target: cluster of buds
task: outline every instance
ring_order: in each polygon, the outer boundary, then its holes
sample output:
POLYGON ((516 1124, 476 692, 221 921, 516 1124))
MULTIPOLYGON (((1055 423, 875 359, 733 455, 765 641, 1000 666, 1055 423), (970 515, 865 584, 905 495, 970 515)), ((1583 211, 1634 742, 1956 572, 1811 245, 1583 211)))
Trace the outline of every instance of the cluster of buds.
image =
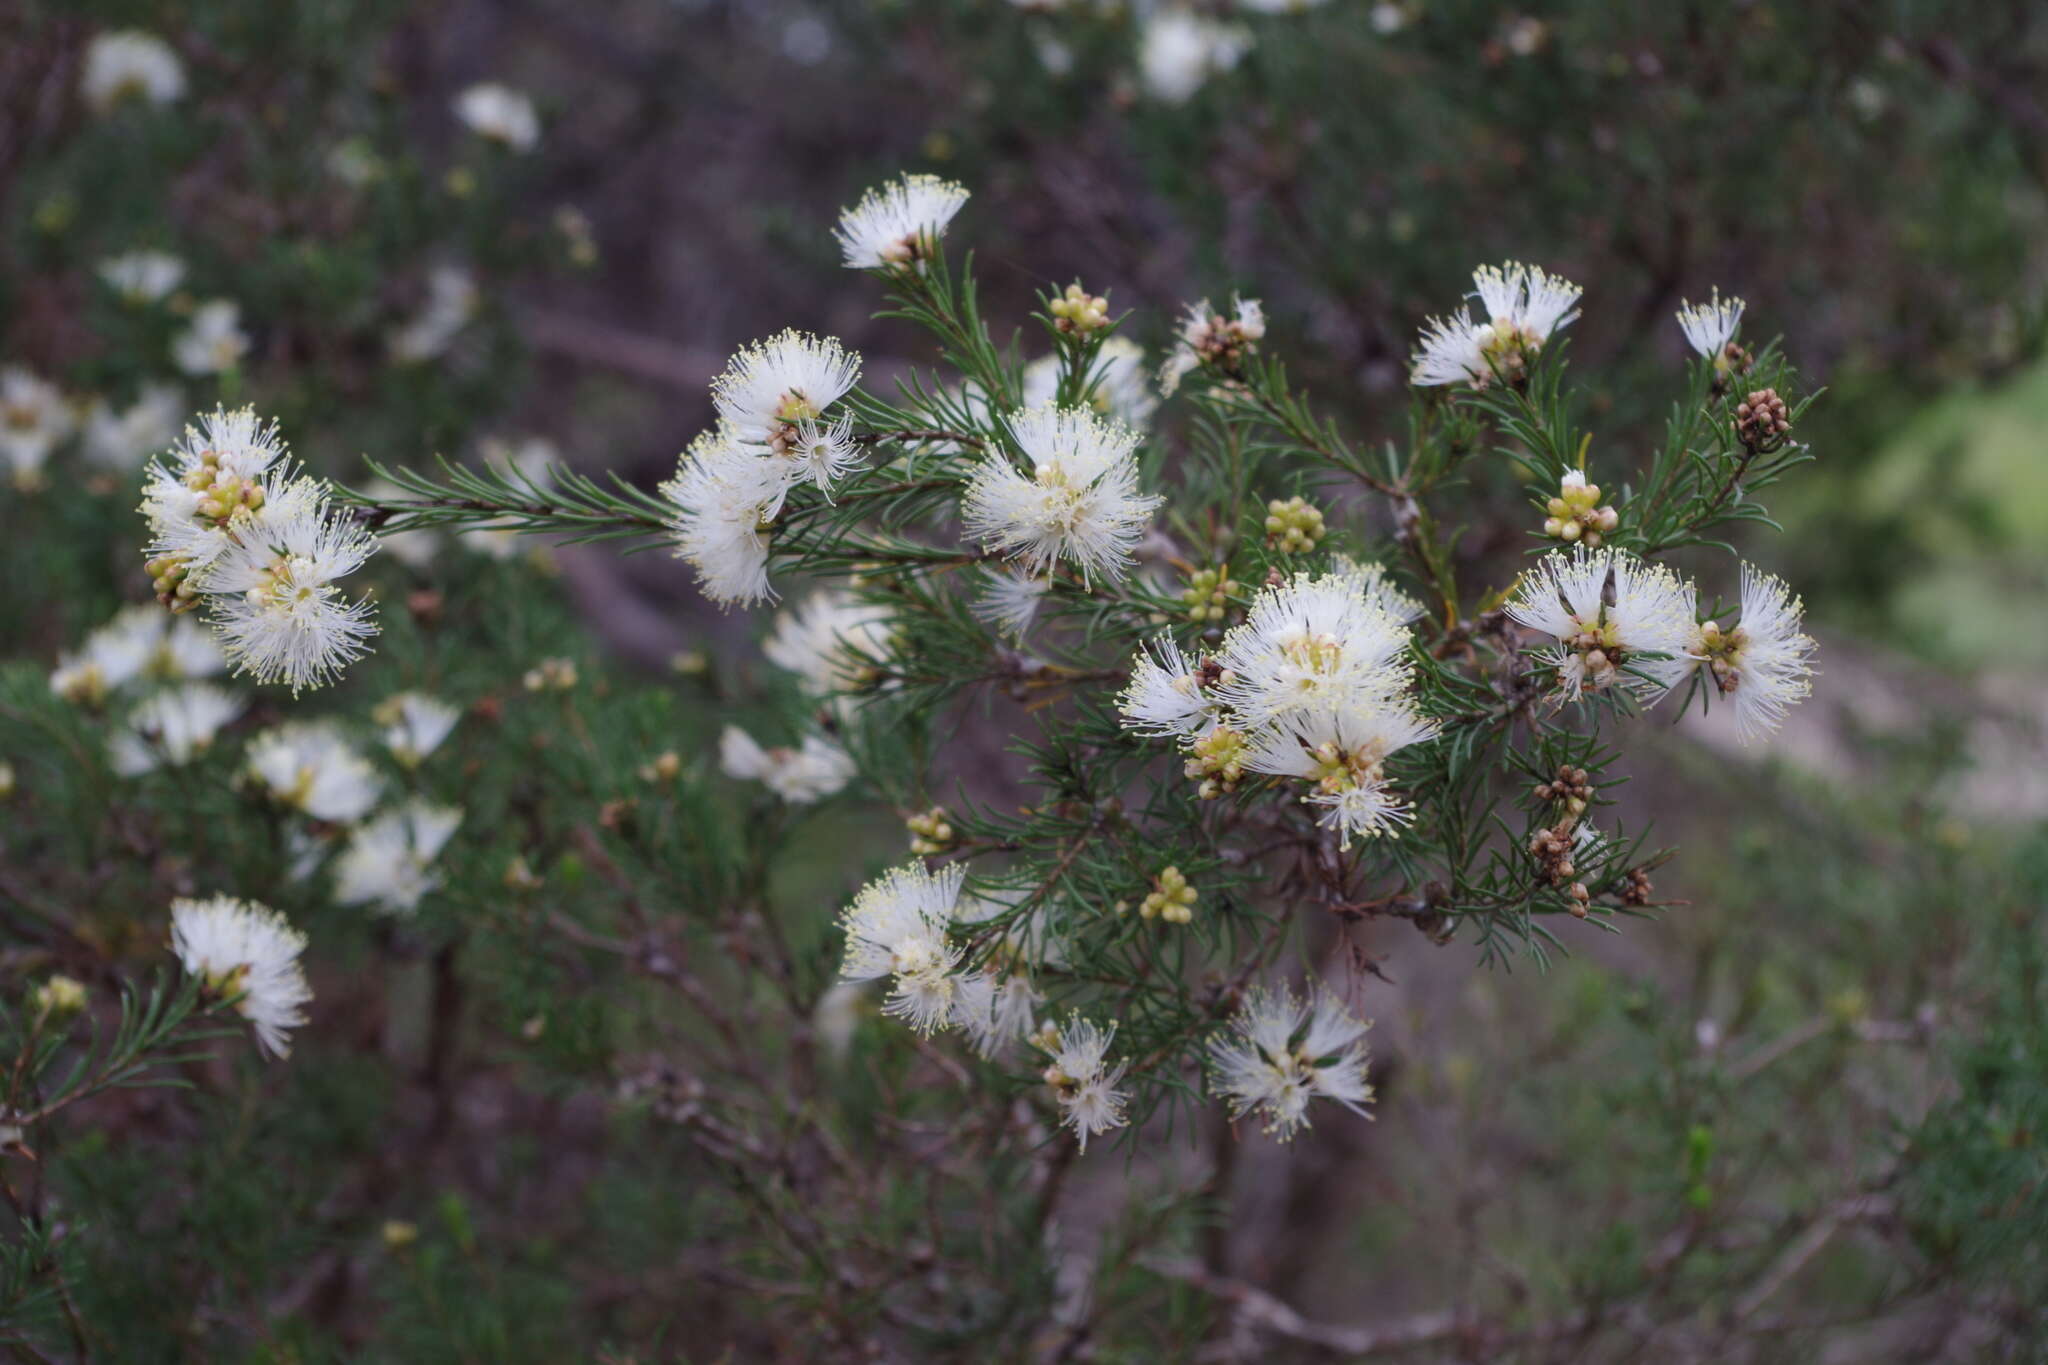
POLYGON ((524 675, 523 684, 528 692, 559 691, 568 691, 576 688, 579 678, 578 671, 574 662, 565 658, 547 658, 524 675))
POLYGON ((1582 470, 1571 470, 1563 476, 1558 495, 1549 499, 1546 505, 1547 517, 1542 526, 1545 536, 1571 543, 1581 543, 1590 548, 1598 548, 1605 535, 1613 532, 1618 524, 1618 513, 1613 506, 1600 504, 1601 489, 1598 485, 1589 483, 1582 470))
POLYGON ((86 987, 74 978, 56 974, 37 987, 31 997, 32 1009, 38 1014, 54 1019, 66 1018, 84 1009, 88 999, 86 987))
POLYGON ((639 766, 638 775, 643 782, 653 784, 664 784, 673 783, 682 771, 682 761, 677 751, 669 750, 660 754, 648 763, 639 766))
POLYGON ((1234 375, 1265 333, 1263 314, 1240 305, 1238 317, 1228 317, 1212 312, 1203 326, 1188 333, 1185 338, 1201 363, 1234 375))
POLYGON ((1747 638, 1740 627, 1724 631, 1717 622, 1709 620, 1699 624, 1697 649, 1719 692, 1725 695, 1735 690, 1740 680, 1740 655, 1747 638))
POLYGON ((1551 886, 1568 887, 1572 913, 1581 918, 1585 917, 1590 899, 1590 891, 1582 881, 1575 880, 1576 870, 1573 857, 1577 842, 1575 835, 1576 821, 1575 817, 1539 830, 1529 839, 1528 851, 1551 886))
POLYGON ((1642 907, 1650 904, 1654 891, 1654 885, 1646 868, 1636 867, 1627 872, 1621 892, 1623 904, 1634 907, 1642 907))
POLYGON ((189 563, 183 556, 163 555, 148 560, 144 567, 159 603, 175 613, 189 610, 198 605, 198 589, 191 580, 189 563))
POLYGON ((1139 917, 1148 921, 1157 918, 1172 924, 1186 924, 1192 920, 1192 909, 1198 898, 1198 893, 1176 866, 1167 866, 1154 878, 1152 890, 1139 905, 1139 917))
POLYGON ((1314 550, 1326 533, 1325 521, 1321 510, 1298 495, 1285 500, 1274 499, 1269 502, 1265 520, 1266 546, 1284 554, 1298 554, 1314 550))
POLYGON ((1714 393, 1726 393, 1734 379, 1747 375, 1753 365, 1753 357, 1747 349, 1731 338, 1714 357, 1714 393))
POLYGON ((1594 790, 1587 769, 1562 764, 1552 779, 1535 787, 1534 794, 1539 801, 1563 805, 1568 814, 1575 819, 1583 815, 1590 803, 1594 790))
POLYGON ((217 523, 229 522, 239 511, 254 512, 263 506, 266 498, 265 491, 259 482, 221 471, 219 451, 205 450, 192 468, 185 473, 182 481, 186 487, 200 496, 194 510, 195 517, 217 523))
POLYGON ((1084 336, 1110 326, 1107 296, 1092 296, 1077 282, 1067 286, 1062 294, 1049 301, 1048 310, 1055 320, 1055 327, 1062 333, 1084 336))
POLYGON ((1233 791, 1244 775, 1244 763, 1248 753, 1248 744, 1244 734, 1226 725, 1218 725, 1193 743, 1190 756, 1184 766, 1185 777, 1200 780, 1198 796, 1206 801, 1233 791))
POLYGON ((1226 565, 1198 570, 1189 576, 1188 585, 1181 594, 1182 600, 1187 603, 1189 619, 1197 623, 1221 622, 1228 615, 1230 598, 1241 590, 1241 584, 1229 577, 1229 569, 1226 565))
POLYGON ((1791 426, 1787 405, 1772 388, 1752 391, 1735 409, 1733 424, 1738 440, 1752 453, 1770 452, 1780 448, 1786 442, 1791 426))
POLYGON ((942 807, 935 806, 926 811, 906 817, 905 824, 911 835, 910 848, 912 853, 921 856, 931 856, 943 853, 954 845, 957 835, 942 807))

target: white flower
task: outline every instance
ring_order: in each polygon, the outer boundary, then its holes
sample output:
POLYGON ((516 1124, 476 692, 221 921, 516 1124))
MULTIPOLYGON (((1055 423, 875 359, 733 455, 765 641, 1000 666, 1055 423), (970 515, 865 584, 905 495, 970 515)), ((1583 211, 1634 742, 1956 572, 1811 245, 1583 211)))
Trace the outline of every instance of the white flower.
POLYGON ((854 763, 841 747, 817 734, 807 735, 799 748, 765 748, 737 726, 727 725, 720 738, 721 766, 727 775, 739 780, 761 781, 784 800, 797 805, 813 804, 840 791, 855 775, 854 763))
POLYGON ((88 411, 83 432, 83 449, 88 458, 110 470, 125 472, 138 467, 147 457, 165 450, 177 440, 185 403, 178 389, 164 383, 143 384, 134 403, 118 411, 102 400, 95 400, 88 411))
POLYGON ((675 553, 692 564, 704 594, 722 605, 750 605, 774 595, 769 579, 770 527, 785 486, 772 464, 736 444, 728 430, 723 428, 700 435, 682 457, 677 475, 661 485, 661 492, 678 508, 671 525, 675 535, 675 553))
POLYGON ((1440 727, 1399 697, 1355 698, 1289 714, 1281 724, 1255 733, 1243 765, 1252 771, 1307 780, 1314 788, 1303 800, 1327 809, 1318 823, 1339 833, 1341 846, 1348 848, 1352 838, 1390 836, 1411 818, 1405 802, 1388 787, 1383 765, 1387 758, 1400 749, 1436 738, 1440 727))
POLYGON ((1022 916, 1013 913, 1023 891, 1000 891, 991 895, 971 897, 956 916, 956 921, 996 940, 983 968, 959 976, 953 1023, 958 1024, 980 1056, 991 1057, 1033 1032, 1037 1007, 1044 999, 1032 984, 1031 973, 1038 968, 1064 962, 1064 951, 1050 924, 1050 902, 1041 896, 1022 916))
POLYGON ((479 299, 478 286, 470 272, 458 266, 442 265, 430 270, 427 281, 427 297, 413 317, 390 335, 389 345, 392 356, 401 362, 420 362, 440 356, 477 314, 479 299))
POLYGON ((1206 298, 1186 306, 1179 326, 1176 343, 1160 375, 1161 393, 1169 397, 1176 391, 1183 376, 1205 365, 1213 365, 1227 374, 1234 373, 1267 332, 1261 301, 1234 297, 1230 316, 1215 312, 1206 298))
POLYGON ((328 682, 343 666, 368 652, 367 640, 378 631, 368 599, 345 599, 337 582, 360 567, 376 549, 375 538, 354 524, 346 513, 331 511, 320 498, 280 499, 234 530, 232 542, 204 571, 200 580, 212 621, 232 666, 262 682, 286 682, 294 692, 328 682))
POLYGON ((977 619, 1015 640, 1020 641, 1031 625, 1051 586, 1048 578, 1011 567, 982 569, 980 593, 969 607, 977 619))
POLYGON ((117 613, 109 622, 89 633, 77 652, 63 654, 50 678, 51 692, 70 701, 97 705, 111 692, 142 675, 149 668, 154 651, 162 640, 167 613, 151 608, 129 608, 117 613))
POLYGON ((1241 26, 1220 23, 1178 7, 1157 10, 1144 21, 1139 56, 1140 75, 1145 90, 1152 97, 1170 104, 1183 104, 1213 75, 1230 71, 1253 45, 1252 33, 1241 26))
POLYGON ((1261 1116, 1265 1130, 1284 1141, 1308 1123, 1307 1110, 1311 1098, 1331 1098, 1364 1117, 1374 1091, 1367 1078, 1368 1051, 1363 1038, 1370 1025, 1355 1018, 1326 986, 1313 991, 1306 1005, 1284 988, 1275 993, 1254 987, 1241 1011, 1231 1020, 1227 1034, 1210 1044, 1213 1083, 1227 1100, 1233 1121, 1255 1111, 1261 1116))
POLYGON ((1083 1152, 1090 1136, 1126 1125, 1125 1094, 1116 1087, 1127 1069, 1125 1063, 1107 1066, 1107 1050, 1116 1030, 1113 1024, 1107 1031, 1076 1015, 1056 1031, 1050 1040, 1051 1061, 1045 1075, 1059 1105, 1062 1122, 1074 1131, 1083 1152))
POLYGON ((1170 636, 1161 636, 1134 657, 1130 681, 1117 700, 1124 728, 1136 733, 1187 740, 1209 729, 1222 717, 1223 705, 1210 688, 1222 679, 1221 669, 1211 669, 1207 681, 1199 664, 1187 656, 1170 636))
POLYGON ((134 303, 159 302, 177 288, 184 278, 186 265, 179 257, 162 251, 137 249, 103 259, 97 267, 98 276, 125 300, 134 303))
POLYGON ((245 700, 210 684, 189 683, 154 694, 131 711, 126 728, 110 738, 112 769, 121 776, 135 776, 163 765, 181 766, 208 749, 220 729, 241 714, 245 700))
POLYGON ((1525 373, 1529 357, 1540 351, 1552 335, 1578 317, 1574 307, 1582 292, 1576 285, 1536 267, 1511 262, 1502 267, 1479 267, 1473 277, 1480 314, 1476 319, 1457 312, 1446 318, 1428 319, 1412 369, 1412 382, 1421 386, 1466 383, 1482 389, 1496 377, 1517 379, 1525 373))
POLYGON ((842 250, 845 266, 857 269, 883 268, 919 261, 934 252, 949 223, 970 196, 963 186, 928 175, 907 175, 867 190, 856 206, 843 211, 834 234, 842 250))
POLYGON ((1425 321, 1418 350, 1412 365, 1411 380, 1418 387, 1464 383, 1483 388, 1493 377, 1486 353, 1494 335, 1490 326, 1474 322, 1463 313, 1455 313, 1446 318, 1431 317, 1425 321))
POLYGON ((537 145, 540 131, 538 115, 530 98, 522 92, 501 84, 487 82, 473 85, 462 91, 454 101, 454 111, 465 125, 480 136, 499 142, 516 152, 531 152, 537 145))
POLYGON ((184 69, 175 51, 158 36, 137 30, 121 30, 97 34, 86 50, 81 78, 81 92, 87 104, 97 113, 104 114, 131 97, 151 105, 164 106, 182 97, 186 87, 184 69))
POLYGON ((188 617, 169 614, 147 605, 127 609, 139 621, 145 612, 156 620, 158 637, 144 669, 150 676, 168 680, 208 677, 227 671, 227 661, 213 637, 188 617))
MULTIPOLYGON (((1158 398, 1152 391, 1144 363, 1144 350, 1123 336, 1111 336, 1102 343, 1095 367, 1090 376, 1092 390, 1089 402, 1098 414, 1137 427, 1144 427, 1158 407, 1158 398)), ((1058 355, 1047 355, 1027 365, 1023 373, 1023 405, 1029 408, 1056 401, 1060 367, 1058 355)))
POLYGON ((1741 298, 1723 300, 1715 287, 1709 302, 1697 305, 1685 301, 1676 316, 1688 344, 1702 357, 1718 361, 1725 360, 1727 347, 1737 331, 1745 306, 1741 298))
POLYGON ((1369 602, 1383 610, 1397 622, 1404 624, 1422 615, 1424 610, 1422 603, 1402 591, 1391 582, 1383 566, 1377 563, 1360 563, 1342 554, 1333 557, 1331 572, 1350 581, 1369 602))
POLYGON ((1620 684, 1648 705, 1688 674, 1695 662, 1689 655, 1695 631, 1694 589, 1668 568, 1615 548, 1578 549, 1570 557, 1554 551, 1523 576, 1520 587, 1504 609, 1518 623, 1555 637, 1559 646, 1540 657, 1556 668, 1560 692, 1574 699, 1586 688, 1597 690, 1620 684))
POLYGON ((240 326, 240 305, 232 300, 216 299, 201 304, 193 311, 189 325, 172 342, 172 359, 179 369, 188 375, 203 376, 235 369, 249 349, 250 339, 240 326))
POLYGON ((836 1060, 844 1058, 864 1012, 866 989, 860 984, 840 982, 832 986, 822 993, 812 1011, 811 1024, 813 1032, 827 1054, 836 1060))
POLYGON ((955 975, 961 954, 948 935, 965 872, 957 865, 933 873, 919 862, 893 869, 863 888, 839 920, 848 940, 840 974, 843 981, 854 982, 890 977, 893 985, 884 1011, 902 1018, 917 1032, 927 1036, 951 1021, 959 982, 955 975))
POLYGON ((1783 581, 1744 563, 1739 621, 1733 629, 1724 631, 1712 620, 1696 627, 1688 653, 1702 662, 1721 696, 1732 699, 1744 744, 1778 730, 1789 706, 1810 694, 1815 641, 1802 632, 1803 605, 1783 581))
POLYGON ((825 421, 826 411, 855 387, 862 359, 833 338, 821 338, 789 330, 736 352, 711 387, 714 404, 731 443, 767 461, 783 488, 807 478, 827 493, 835 480, 860 462, 861 452, 850 440, 850 420, 825 421))
POLYGON ((220 672, 226 664, 209 636, 197 627, 154 606, 140 605, 123 608, 106 624, 90 633, 78 653, 64 655, 50 681, 53 692, 75 702, 98 703, 110 692, 143 675, 168 680, 204 677, 220 672))
POLYGON ((1232 676, 1216 689, 1244 726, 1260 726, 1306 708, 1340 709, 1392 694, 1407 685, 1407 670, 1400 661, 1410 634, 1382 605, 1368 599, 1361 579, 1337 573, 1316 577, 1298 573, 1291 581, 1261 589, 1244 621, 1226 635, 1215 661, 1232 676))
POLYGON ((423 897, 441 884, 429 866, 462 821, 462 811, 416 799, 382 814, 355 831, 335 864, 336 901, 345 905, 368 904, 380 913, 411 913, 423 897))
POLYGON ((829 590, 812 595, 799 607, 779 612, 772 633, 762 646, 764 655, 775 664, 799 676, 807 693, 820 697, 857 690, 871 682, 879 664, 885 665, 890 655, 894 628, 892 612, 884 606, 863 602, 844 590, 829 590))
POLYGON ((15 486, 27 491, 42 486, 43 468, 52 450, 71 433, 74 423, 70 409, 57 386, 18 366, 0 367, 0 458, 10 468, 15 486))
POLYGON ((1127 427, 1102 420, 1090 411, 1043 405, 1008 418, 1012 438, 1032 464, 1028 475, 1001 453, 989 454, 977 468, 963 499, 962 516, 970 533, 992 548, 1012 556, 1030 573, 1047 573, 1063 558, 1079 568, 1085 581, 1097 575, 1120 579, 1161 498, 1140 493, 1135 449, 1140 437, 1127 427))
POLYGON ((181 443, 147 466, 141 510, 152 526, 151 556, 176 558, 195 570, 218 558, 233 542, 233 529, 282 501, 302 500, 311 494, 310 486, 292 486, 289 456, 275 422, 264 423, 250 407, 231 412, 221 408, 200 417, 197 427, 187 426, 181 443))
POLYGON ((216 895, 202 900, 182 898, 171 901, 171 947, 186 972, 233 1001, 235 1010, 251 1022, 261 1047, 274 1056, 289 1055, 288 1031, 305 1023, 305 1006, 314 997, 298 960, 308 941, 277 912, 257 902, 216 895))
POLYGON ((984 1058, 993 1058, 1011 1043, 1032 1033, 1036 1007, 1044 998, 1021 972, 1000 973, 973 970, 956 977, 953 1023, 960 1027, 977 1053, 984 1058))
POLYGON ((290 722, 255 737, 246 748, 247 771, 274 799, 317 820, 335 823, 353 822, 369 812, 382 792, 383 782, 370 762, 356 751, 339 728, 329 722, 290 722))
POLYGON ((408 768, 416 767, 435 751, 452 731, 461 718, 460 709, 433 697, 413 690, 390 696, 375 709, 374 717, 382 727, 385 745, 399 763, 408 768))

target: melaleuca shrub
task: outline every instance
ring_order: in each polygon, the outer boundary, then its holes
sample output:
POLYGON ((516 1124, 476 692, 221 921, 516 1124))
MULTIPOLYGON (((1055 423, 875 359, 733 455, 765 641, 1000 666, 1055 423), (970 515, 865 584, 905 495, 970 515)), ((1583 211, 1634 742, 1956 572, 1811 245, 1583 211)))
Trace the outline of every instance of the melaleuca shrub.
MULTIPOLYGON (((1079 282, 1043 293, 1034 353, 995 343, 971 274, 944 250, 967 190, 924 175, 874 189, 840 219, 844 264, 872 274, 893 316, 930 334, 936 359, 880 393, 861 385, 862 358, 835 339, 792 329, 739 348, 711 390, 718 417, 657 492, 555 472, 546 485, 498 473, 379 470, 394 495, 342 494, 381 535, 483 525, 662 542, 689 563, 704 594, 727 608, 777 607, 762 653, 795 681, 804 709, 766 737, 729 722, 717 746, 725 775, 764 787, 795 814, 845 792, 879 798, 906 819, 913 856, 869 881, 839 914, 840 982, 922 1039, 947 1034, 1037 1095, 1077 1143, 1141 1131, 1162 1104, 1216 1103, 1285 1134, 1313 1120, 1319 1097, 1368 1112, 1367 993, 1303 957, 1315 924, 1399 916, 1438 942, 1473 941, 1489 956, 1547 949, 1657 907, 1647 826, 1615 793, 1614 767, 1645 711, 1730 705, 1746 739, 1768 735, 1810 687, 1812 649, 1795 595, 1780 581, 1729 557, 1688 576, 1671 557, 1765 514, 1757 494, 1810 455, 1793 435, 1805 402, 1779 350, 1740 343, 1744 304, 1715 293, 1677 318, 1697 360, 1673 380, 1674 414, 1663 444, 1638 465, 1597 468, 1563 357, 1582 291, 1535 265, 1480 267, 1469 299, 1421 326, 1406 441, 1359 449, 1287 380, 1285 345, 1256 299, 1185 307, 1162 359, 1125 339, 1126 319, 1079 282), (1528 553, 1491 580, 1460 583, 1454 532, 1473 489, 1520 484, 1528 553), (1011 727, 994 738, 1026 755, 1037 796, 1015 813, 986 805, 942 738, 953 724, 1011 727), (976 715, 967 704, 993 690, 1024 707, 976 715)), ((262 540, 274 491, 255 509, 231 509, 226 536, 262 540)), ((289 602, 309 640, 331 608, 301 593, 289 602)), ((160 550, 179 530, 160 500, 149 508, 160 550)), ((257 596, 237 586, 230 632, 257 596)))

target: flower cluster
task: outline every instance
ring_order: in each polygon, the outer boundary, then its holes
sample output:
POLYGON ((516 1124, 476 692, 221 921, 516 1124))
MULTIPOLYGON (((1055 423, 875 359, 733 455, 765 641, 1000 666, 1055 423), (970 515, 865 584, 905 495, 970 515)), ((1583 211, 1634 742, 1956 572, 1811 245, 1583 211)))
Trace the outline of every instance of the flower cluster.
POLYGON ((792 487, 807 481, 828 496, 835 482, 860 463, 861 451, 851 438, 851 416, 828 419, 826 413, 852 390, 860 372, 860 357, 833 340, 790 330, 737 352, 711 389, 720 424, 697 439, 683 457, 677 475, 661 488, 676 510, 672 520, 677 553, 691 563, 706 594, 722 604, 750 605, 773 595, 767 576, 772 528, 792 487))
POLYGON ((838 792, 856 775, 852 760, 840 746, 819 734, 807 734, 798 747, 765 748, 737 726, 727 725, 721 735, 719 749, 723 772, 737 780, 760 781, 778 796, 793 805, 810 805, 838 792))
POLYGON ((1228 632, 1214 655, 1192 660, 1168 637, 1136 655, 1130 683, 1118 700, 1125 727, 1138 733, 1176 739, 1191 756, 1188 775, 1202 779, 1205 797, 1231 789, 1246 771, 1299 780, 1310 787, 1303 800, 1324 808, 1321 822, 1344 840, 1388 834, 1409 817, 1406 806, 1388 784, 1384 764, 1398 750, 1434 738, 1438 728, 1408 696, 1406 601, 1387 591, 1383 576, 1353 568, 1317 577, 1305 574, 1262 590, 1243 623, 1228 632))
POLYGON ((1113 1023, 1107 1030, 1076 1015, 1058 1028, 1048 1023, 1034 1039, 1035 1045, 1050 1058, 1043 1077, 1055 1096, 1062 1122, 1074 1132, 1083 1152, 1090 1136, 1126 1125, 1126 1096, 1119 1086, 1128 1064, 1109 1062, 1108 1051, 1116 1030, 1113 1023))
POLYGON ((1530 363, 1552 336, 1578 316, 1575 305, 1582 291, 1578 286, 1536 267, 1511 262, 1501 267, 1481 267, 1474 272, 1474 294, 1479 306, 1477 317, 1465 310, 1427 320, 1412 370, 1412 382, 1420 387, 1461 384, 1482 389, 1494 382, 1519 383, 1526 377, 1530 363))
POLYGON ((970 196, 961 185, 928 175, 905 175, 895 181, 869 189, 855 206, 842 212, 835 234, 848 269, 893 269, 929 259, 952 219, 970 196))
POLYGON ((1024 470, 1002 453, 991 454, 978 465, 963 497, 962 518, 970 534, 1034 575, 1048 574, 1064 560, 1078 569, 1083 581, 1121 579, 1132 561, 1132 553, 1162 498, 1141 493, 1135 451, 1140 439, 1136 431, 1086 410, 1045 404, 1009 417, 1007 429, 1029 466, 1024 470))
POLYGON ((208 991, 229 1002, 254 1027, 260 1047, 274 1056, 286 1056, 290 1049, 288 1031, 305 1023, 305 1007, 313 997, 299 961, 307 942, 304 934, 292 928, 282 915, 262 904, 216 895, 205 899, 180 899, 172 901, 171 947, 186 972, 198 979, 208 991))
POLYGON ((185 432, 183 443, 149 467, 141 509, 152 529, 147 568, 161 602, 176 612, 202 605, 229 663, 261 682, 285 682, 296 692, 329 681, 346 664, 362 655, 376 629, 367 600, 345 598, 338 582, 361 566, 376 549, 375 539, 330 505, 325 483, 297 472, 273 423, 265 425, 251 409, 216 411, 185 432))
POLYGON ((1313 990, 1305 1003, 1284 987, 1275 992, 1255 987, 1223 1036, 1210 1043, 1212 1086, 1227 1099, 1233 1120, 1257 1112, 1266 1130, 1285 1141, 1308 1122, 1307 1111, 1312 1098, 1328 1098, 1365 1117, 1374 1092, 1367 1077, 1368 1051, 1364 1039, 1370 1024, 1357 1019, 1328 987, 1313 990))
POLYGON ((1179 328, 1177 343, 1160 375, 1161 392, 1170 397, 1187 374, 1206 366, 1228 377, 1235 376, 1266 334, 1266 322, 1260 300, 1234 299, 1230 316, 1214 311, 1207 298, 1187 306, 1179 328))
POLYGON ((1740 615, 1733 628, 1696 617, 1696 589, 1670 569, 1623 550, 1580 546, 1569 556, 1553 551, 1528 574, 1504 608, 1517 623, 1554 638, 1538 658, 1554 672, 1559 693, 1568 698, 1619 687, 1650 706, 1701 668, 1720 694, 1734 700, 1745 742, 1778 728, 1788 706, 1809 693, 1814 642, 1801 631, 1802 605, 1781 581, 1743 564, 1740 615))

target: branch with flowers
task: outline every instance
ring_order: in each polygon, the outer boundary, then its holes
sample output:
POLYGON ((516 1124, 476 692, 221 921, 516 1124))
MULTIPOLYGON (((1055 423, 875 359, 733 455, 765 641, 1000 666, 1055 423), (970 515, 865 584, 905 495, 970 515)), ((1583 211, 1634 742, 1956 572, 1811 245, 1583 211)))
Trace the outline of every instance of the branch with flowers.
POLYGON ((1489 959, 1562 950, 1576 925, 1609 930, 1658 906, 1646 830, 1613 791, 1637 715, 1724 700, 1748 738, 1771 732, 1808 689, 1812 646, 1789 588, 1746 564, 1707 592, 1736 591, 1731 613, 1659 557, 1767 515, 1756 495, 1810 456, 1794 437, 1808 398, 1779 349, 1738 343, 1743 304, 1716 295, 1678 317, 1697 359, 1648 465, 1596 470, 1562 354, 1581 290, 1520 263, 1474 272, 1474 304, 1423 324, 1405 440, 1368 451, 1291 384, 1259 302, 1190 306, 1156 372, 1105 300, 1077 283, 1041 295, 1039 357, 996 343, 968 262, 956 271, 942 247, 967 191, 911 175, 870 192, 837 226, 845 263, 876 278, 892 315, 931 334, 934 362, 883 394, 860 387, 861 358, 836 340, 789 330, 739 350, 711 389, 718 416, 657 491, 567 471, 382 469, 384 491, 336 489, 294 472, 274 429, 248 413, 216 412, 154 468, 146 494, 151 579, 172 609, 202 608, 230 661, 259 680, 317 686, 365 652, 375 625, 342 583, 385 535, 444 527, 668 544, 720 606, 754 608, 806 585, 763 647, 817 702, 810 730, 777 747, 728 726, 719 749, 726 773, 805 806, 855 784, 905 815, 916 858, 871 880, 840 916, 845 987, 881 990, 884 1010, 922 1039, 947 1031, 1039 1092, 1080 1144, 1206 1096, 1284 1136, 1310 1121, 1318 1097, 1365 1114, 1373 1098, 1358 982, 1322 966, 1331 936, 1374 917, 1406 918, 1435 942, 1473 941, 1489 959), (996 712, 1037 793, 1022 810, 999 811, 943 742, 976 699, 1022 705, 996 712), (1461 556, 1456 527, 1473 490, 1519 484, 1529 495, 1528 557, 1506 568, 1461 556))

